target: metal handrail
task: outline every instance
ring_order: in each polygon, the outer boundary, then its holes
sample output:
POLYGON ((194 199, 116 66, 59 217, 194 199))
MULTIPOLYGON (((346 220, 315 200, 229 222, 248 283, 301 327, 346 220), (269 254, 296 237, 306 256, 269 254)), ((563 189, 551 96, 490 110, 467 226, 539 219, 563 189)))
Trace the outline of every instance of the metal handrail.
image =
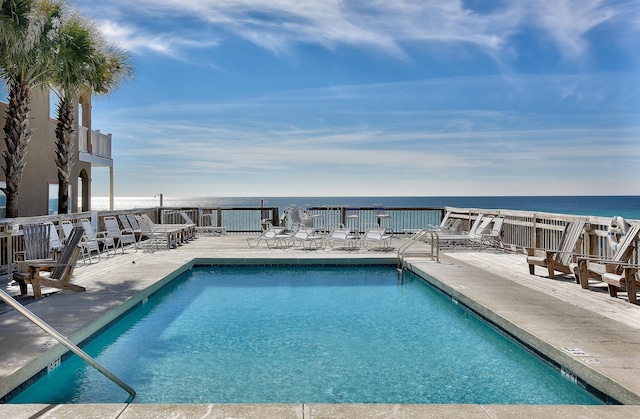
POLYGON ((417 232, 414 237, 401 245, 398 250, 398 270, 400 271, 404 270, 405 266, 404 259, 404 254, 407 249, 428 234, 429 236, 430 234, 431 252, 432 259, 434 256, 434 247, 435 249, 435 260, 439 263, 439 236, 437 231, 426 229, 417 232))
POLYGON ((19 303, 3 290, 0 289, 0 298, 24 316, 74 353, 113 382, 126 391, 130 395, 126 403, 132 402, 136 395, 135 390, 104 367, 89 355, 76 345, 54 329, 40 318, 19 303))

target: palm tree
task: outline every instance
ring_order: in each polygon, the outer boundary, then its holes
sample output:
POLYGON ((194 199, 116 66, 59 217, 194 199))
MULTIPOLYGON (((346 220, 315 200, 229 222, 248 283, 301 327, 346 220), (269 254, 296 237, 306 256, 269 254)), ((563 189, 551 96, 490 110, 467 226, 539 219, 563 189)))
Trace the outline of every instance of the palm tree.
POLYGON ((13 218, 18 215, 18 199, 27 150, 33 131, 29 126, 30 100, 30 90, 41 85, 48 79, 48 61, 53 55, 51 40, 59 25, 62 11, 62 2, 54 0, 2 0, 0 7, 0 76, 7 82, 9 95, 4 130, 6 149, 2 154, 5 164, 3 168, 6 185, 0 189, 6 194, 6 217, 13 218))
POLYGON ((55 160, 58 176, 58 213, 63 214, 68 212, 68 191, 70 183, 75 141, 73 106, 83 92, 94 92, 100 94, 107 94, 121 82, 133 74, 128 55, 117 48, 107 46, 103 38, 91 21, 78 15, 73 15, 63 23, 59 35, 57 53, 53 62, 53 70, 50 85, 58 97, 56 133, 56 153, 55 160))

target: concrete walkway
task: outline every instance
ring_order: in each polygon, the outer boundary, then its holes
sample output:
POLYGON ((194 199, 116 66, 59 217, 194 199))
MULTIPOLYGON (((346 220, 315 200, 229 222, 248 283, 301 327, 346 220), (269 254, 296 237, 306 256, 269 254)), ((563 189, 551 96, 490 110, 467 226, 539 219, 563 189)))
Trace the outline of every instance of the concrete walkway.
MULTIPOLYGON (((567 374, 576 376, 619 401, 628 404, 640 404, 639 354, 640 340, 640 308, 620 299, 613 299, 603 292, 583 290, 570 280, 553 280, 528 274, 523 255, 491 252, 463 251, 444 254, 440 264, 415 256, 406 260, 413 269, 431 276, 431 282, 563 367, 567 374)), ((26 304, 28 308, 74 342, 80 342, 180 273, 195 260, 246 263, 259 259, 263 262, 291 261, 295 263, 326 262, 334 258, 365 263, 380 260, 395 262, 396 252, 338 250, 248 249, 245 235, 230 235, 222 237, 201 237, 176 249, 152 253, 127 251, 94 264, 77 267, 73 282, 87 287, 86 293, 57 292, 41 300, 26 304)), ((375 417, 483 417, 632 417, 637 414, 638 406, 521 406, 437 405, 323 405, 303 404, 267 405, 142 405, 110 404, 103 405, 0 405, 0 417, 97 417, 102 418, 153 417, 294 417, 298 418, 375 417)), ((55 360, 64 352, 56 342, 12 310, 0 314, 0 398, 55 360)), ((393 245, 397 249, 403 240, 395 237, 393 245)), ((7 290, 16 294, 16 286, 7 290)))

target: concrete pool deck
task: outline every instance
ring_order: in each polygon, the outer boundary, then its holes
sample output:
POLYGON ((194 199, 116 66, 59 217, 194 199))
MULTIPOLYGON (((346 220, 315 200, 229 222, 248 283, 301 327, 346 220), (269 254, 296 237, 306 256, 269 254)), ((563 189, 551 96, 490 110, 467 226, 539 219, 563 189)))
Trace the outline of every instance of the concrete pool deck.
MULTIPOLYGON (((574 375, 628 406, 437 405, 332 405, 310 404, 254 405, 146 405, 142 404, 64 405, 0 405, 0 416, 16 418, 41 417, 86 417, 109 418, 146 417, 264 417, 268 418, 405 417, 561 417, 632 417, 638 414, 640 396, 640 307, 609 297, 606 292, 584 290, 568 279, 553 280, 540 276, 529 276, 524 255, 491 251, 454 251, 443 253, 440 264, 423 257, 407 257, 411 269, 431 275, 436 286, 562 366, 569 376, 574 375)), ((200 237, 176 249, 152 253, 128 251, 93 264, 77 267, 73 281, 88 288, 85 293, 61 292, 28 304, 27 308, 76 343, 85 339, 163 284, 163 279, 174 277, 193 261, 227 260, 238 264, 258 259, 267 264, 285 260, 302 263, 318 260, 343 259, 364 263, 385 260, 395 263, 397 253, 374 251, 316 250, 248 248, 245 235, 230 234, 222 237, 200 237)), ((64 352, 53 339, 13 310, 2 310, 0 316, 0 396, 4 394, 53 362, 64 352)), ((393 246, 397 249, 404 239, 394 238, 393 246)), ((18 287, 9 287, 8 291, 15 294, 18 287)))

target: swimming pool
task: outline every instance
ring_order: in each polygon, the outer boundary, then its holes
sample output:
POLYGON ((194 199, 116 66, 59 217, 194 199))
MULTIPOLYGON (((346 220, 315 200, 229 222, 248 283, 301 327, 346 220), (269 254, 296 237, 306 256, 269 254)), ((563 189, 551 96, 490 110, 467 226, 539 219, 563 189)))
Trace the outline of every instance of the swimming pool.
MULTIPOLYGON (((399 275, 393 267, 312 267, 270 266, 266 267, 198 267, 188 271, 119 320, 83 348, 137 391, 136 403, 464 403, 487 404, 600 404, 598 399, 458 305, 413 274, 399 275)), ((94 403, 123 402, 128 395, 74 356, 14 398, 10 403, 94 403)))

